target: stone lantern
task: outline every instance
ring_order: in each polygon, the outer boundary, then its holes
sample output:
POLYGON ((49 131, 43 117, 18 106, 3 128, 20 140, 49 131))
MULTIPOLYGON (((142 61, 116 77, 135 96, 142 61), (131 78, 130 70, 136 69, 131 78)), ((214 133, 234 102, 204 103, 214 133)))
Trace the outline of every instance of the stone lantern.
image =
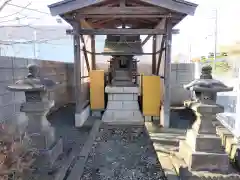
POLYGON ((216 114, 223 112, 224 108, 221 106, 216 104, 216 97, 218 92, 232 91, 234 89, 232 87, 228 87, 221 82, 213 79, 211 74, 212 70, 211 66, 206 66, 202 68, 200 79, 195 80, 183 87, 194 92, 196 97, 194 101, 190 101, 185 103, 185 105, 192 109, 195 113, 197 118, 192 127, 192 129, 188 130, 186 136, 186 140, 180 141, 179 154, 184 160, 189 170, 194 171, 208 171, 227 172, 229 168, 229 163, 228 156, 222 147, 221 143, 221 139, 216 134, 216 129, 213 124, 213 122, 216 118, 216 114))
POLYGON ((32 64, 27 66, 29 72, 27 76, 22 80, 17 81, 16 83, 7 87, 9 91, 18 92, 25 92, 26 102, 21 104, 20 112, 24 113, 27 120, 27 125, 25 131, 25 138, 31 140, 30 146, 39 150, 41 159, 46 159, 45 163, 52 165, 58 157, 63 151, 63 143, 61 138, 56 142, 54 128, 52 127, 46 118, 46 115, 49 111, 51 107, 53 107, 54 103, 53 101, 49 101, 47 95, 47 90, 54 88, 55 84, 52 80, 44 79, 39 77, 39 66, 32 64))

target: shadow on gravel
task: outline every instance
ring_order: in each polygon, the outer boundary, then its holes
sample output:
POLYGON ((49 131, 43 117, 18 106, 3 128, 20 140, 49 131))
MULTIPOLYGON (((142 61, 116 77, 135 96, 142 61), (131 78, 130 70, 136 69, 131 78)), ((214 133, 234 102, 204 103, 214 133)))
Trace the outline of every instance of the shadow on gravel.
POLYGON ((65 150, 66 148, 68 149, 74 145, 83 145, 87 137, 90 130, 90 127, 78 128, 75 127, 75 105, 73 104, 69 104, 65 106, 60 108, 56 111, 50 115, 49 114, 48 119, 51 124, 55 129, 55 134, 56 138, 60 138, 61 137, 63 138, 64 148, 65 150))
POLYGON ((194 113, 191 109, 183 107, 173 107, 171 108, 170 121, 170 126, 171 128, 182 129, 186 129, 191 128, 192 125, 196 119, 196 117, 194 113))

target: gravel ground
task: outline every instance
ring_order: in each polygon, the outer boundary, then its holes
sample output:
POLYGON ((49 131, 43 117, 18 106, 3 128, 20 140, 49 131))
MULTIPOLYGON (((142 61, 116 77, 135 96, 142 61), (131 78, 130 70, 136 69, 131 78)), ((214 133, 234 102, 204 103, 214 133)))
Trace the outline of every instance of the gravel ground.
POLYGON ((108 128, 104 127, 101 131, 100 136, 96 138, 95 142, 90 153, 87 161, 85 167, 81 180, 166 180, 164 173, 158 160, 151 141, 149 137, 144 128, 129 127, 121 128, 114 127, 108 128))

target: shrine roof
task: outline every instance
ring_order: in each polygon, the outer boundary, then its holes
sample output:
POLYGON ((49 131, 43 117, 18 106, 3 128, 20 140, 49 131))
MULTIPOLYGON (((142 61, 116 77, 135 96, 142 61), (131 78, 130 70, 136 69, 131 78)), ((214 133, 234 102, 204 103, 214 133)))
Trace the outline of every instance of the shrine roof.
POLYGON ((68 19, 74 16, 74 17, 78 19, 79 21, 83 19, 94 28, 111 28, 116 25, 120 24, 119 21, 126 21, 126 24, 132 25, 131 27, 135 28, 144 27, 148 27, 152 28, 156 26, 159 21, 163 18, 171 16, 174 25, 178 24, 185 16, 190 15, 194 15, 197 5, 183 0, 125 0, 125 4, 124 7, 120 6, 122 0, 65 0, 60 2, 55 3, 48 6, 52 15, 59 15, 67 21, 71 21, 68 19))
MULTIPOLYGON (((89 6, 100 4, 104 2, 107 2, 107 0, 65 0, 54 3, 48 6, 50 9, 52 15, 59 15, 63 14, 80 9, 85 8, 89 6)), ((197 4, 193 3, 183 0, 137 0, 140 2, 147 3, 155 6, 162 7, 167 9, 174 10, 174 11, 190 15, 194 15, 195 10, 197 6, 197 4)))

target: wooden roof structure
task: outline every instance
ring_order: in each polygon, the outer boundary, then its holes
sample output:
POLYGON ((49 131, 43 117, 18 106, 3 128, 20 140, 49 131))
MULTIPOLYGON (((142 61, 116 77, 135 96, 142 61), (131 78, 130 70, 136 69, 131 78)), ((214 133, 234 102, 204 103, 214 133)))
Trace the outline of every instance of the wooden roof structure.
MULTIPOLYGON (((49 6, 52 15, 58 15, 72 25, 73 29, 66 32, 73 35, 74 45, 74 69, 76 108, 76 114, 81 112, 82 105, 81 104, 81 57, 80 53, 83 52, 88 69, 89 72, 90 70, 87 53, 91 53, 92 63, 92 69, 96 69, 96 64, 95 35, 122 35, 126 36, 133 35, 149 35, 141 43, 142 47, 152 36, 153 42, 152 46, 153 52, 151 53, 152 57, 152 74, 158 76, 161 74, 164 84, 164 91, 163 110, 164 118, 161 118, 163 127, 169 127, 170 121, 170 101, 171 97, 170 92, 171 56, 172 34, 177 33, 179 31, 172 28, 188 15, 193 15, 198 5, 181 0, 64 0, 64 1, 56 3, 49 6), (90 35, 91 39, 92 48, 91 52, 87 52, 84 40, 83 35, 90 35), (81 50, 80 40, 84 45, 81 50)), ((132 55, 125 52, 125 49, 123 55, 132 55)))
POLYGON ((173 26, 179 23, 185 16, 189 15, 193 15, 197 6, 196 4, 190 3, 183 0, 124 0, 126 1, 118 0, 65 0, 60 2, 49 5, 50 10, 52 15, 59 15, 68 22, 71 23, 72 18, 76 19, 77 21, 81 22, 82 28, 82 34, 115 34, 116 31, 105 31, 102 29, 113 29, 124 24, 132 29, 145 29, 145 32, 137 30, 132 30, 131 32, 127 29, 120 31, 119 29, 119 34, 147 34, 162 33, 150 30, 158 27, 162 19, 166 18, 171 17, 173 26), (88 31, 83 29, 89 29, 92 28, 96 30, 88 31))

